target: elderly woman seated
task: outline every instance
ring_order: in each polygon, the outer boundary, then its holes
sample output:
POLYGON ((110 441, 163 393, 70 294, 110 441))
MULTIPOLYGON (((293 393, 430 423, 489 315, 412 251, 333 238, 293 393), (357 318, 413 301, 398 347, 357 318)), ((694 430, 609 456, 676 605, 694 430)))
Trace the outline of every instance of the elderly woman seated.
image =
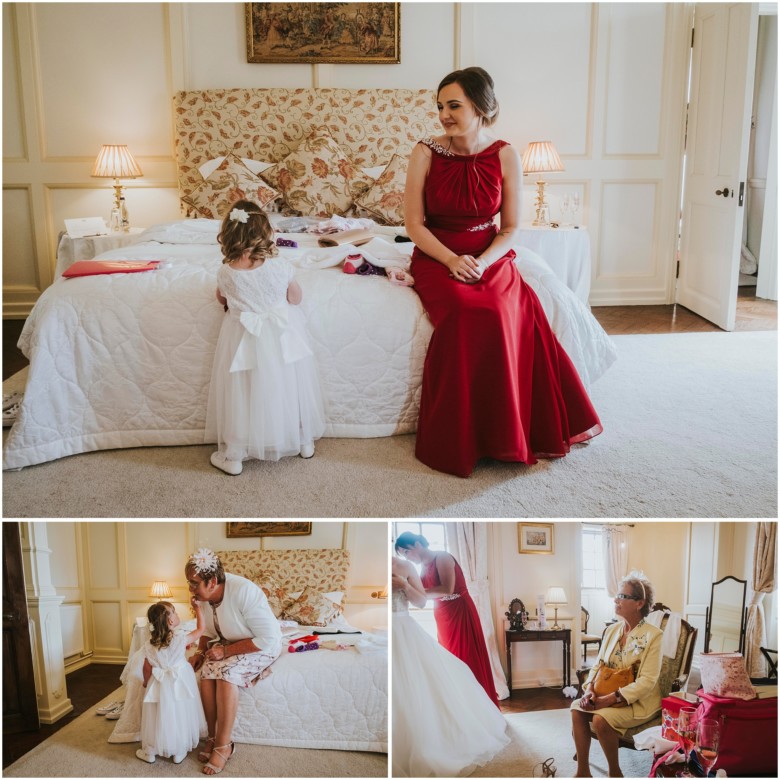
POLYGON ((577 777, 591 777, 589 759, 591 740, 591 721, 608 763, 610 777, 622 777, 618 759, 619 740, 626 730, 650 719, 661 707, 659 680, 662 661, 661 647, 663 632, 643 619, 649 614, 654 596, 652 584, 641 574, 632 572, 622 580, 615 598, 615 613, 618 619, 605 633, 598 658, 583 686, 583 696, 571 704, 572 729, 577 755, 577 777), (611 669, 619 670, 634 667, 636 672, 634 681, 624 685, 612 694, 596 695, 592 687, 601 662, 611 669))

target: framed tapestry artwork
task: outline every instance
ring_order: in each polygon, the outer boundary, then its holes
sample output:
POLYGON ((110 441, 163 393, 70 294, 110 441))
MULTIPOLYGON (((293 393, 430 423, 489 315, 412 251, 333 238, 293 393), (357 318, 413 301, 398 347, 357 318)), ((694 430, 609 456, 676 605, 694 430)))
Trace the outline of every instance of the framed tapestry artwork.
POLYGON ((518 523, 518 531, 519 553, 529 553, 554 554, 553 524, 540 524, 518 523))
POLYGON ((247 61, 251 63, 372 63, 379 64, 400 63, 400 2, 287 2, 245 3, 247 55, 247 61))
POLYGON ((227 538, 274 536, 311 535, 312 531, 312 522, 293 522, 282 521, 278 522, 227 522, 227 538))

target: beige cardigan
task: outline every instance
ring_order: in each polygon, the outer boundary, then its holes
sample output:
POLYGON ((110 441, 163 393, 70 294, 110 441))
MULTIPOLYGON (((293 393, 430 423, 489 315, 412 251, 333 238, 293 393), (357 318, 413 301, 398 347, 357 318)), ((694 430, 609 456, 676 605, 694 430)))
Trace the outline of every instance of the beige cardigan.
MULTIPOLYGON (((662 661, 661 647, 663 632, 649 623, 641 622, 628 634, 624 648, 622 666, 627 667, 639 660, 640 662, 635 682, 619 689, 627 704, 632 706, 633 716, 640 718, 645 717, 649 719, 661 708, 661 699, 659 683, 662 661)), ((619 619, 616 623, 610 626, 605 633, 596 663, 592 668, 583 686, 583 690, 590 685, 598 667, 598 661, 602 660, 607 663, 619 641, 625 622, 619 619)))

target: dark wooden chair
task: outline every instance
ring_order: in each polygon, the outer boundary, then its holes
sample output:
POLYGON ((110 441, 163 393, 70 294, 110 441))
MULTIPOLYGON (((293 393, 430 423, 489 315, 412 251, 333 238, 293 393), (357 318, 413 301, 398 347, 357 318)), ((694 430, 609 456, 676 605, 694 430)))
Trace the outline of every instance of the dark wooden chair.
POLYGON ((596 634, 592 634, 588 633, 588 626, 590 615, 587 609, 581 606, 581 640, 583 655, 583 667, 587 662, 587 647, 592 644, 597 644, 597 650, 600 648, 603 634, 600 636, 596 634))
POLYGON ((751 678, 751 682, 758 685, 766 685, 777 684, 778 680, 777 664, 778 656, 778 651, 762 647, 759 647, 760 651, 767 663, 767 676, 759 678, 751 678))

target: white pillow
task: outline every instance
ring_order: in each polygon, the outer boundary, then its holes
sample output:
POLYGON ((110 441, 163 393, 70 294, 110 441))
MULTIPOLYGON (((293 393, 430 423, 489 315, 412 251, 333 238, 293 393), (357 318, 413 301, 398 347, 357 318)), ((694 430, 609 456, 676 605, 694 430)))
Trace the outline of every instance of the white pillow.
MULTIPOLYGON (((245 166, 253 173, 258 176, 264 171, 274 165, 273 163, 255 160, 248 158, 240 158, 245 166)), ((197 169, 205 180, 224 160, 226 156, 221 156, 207 161, 197 169)))
POLYGON ((375 180, 378 179, 387 166, 385 165, 381 165, 373 167, 367 168, 362 168, 361 171, 366 175, 370 177, 375 180))

